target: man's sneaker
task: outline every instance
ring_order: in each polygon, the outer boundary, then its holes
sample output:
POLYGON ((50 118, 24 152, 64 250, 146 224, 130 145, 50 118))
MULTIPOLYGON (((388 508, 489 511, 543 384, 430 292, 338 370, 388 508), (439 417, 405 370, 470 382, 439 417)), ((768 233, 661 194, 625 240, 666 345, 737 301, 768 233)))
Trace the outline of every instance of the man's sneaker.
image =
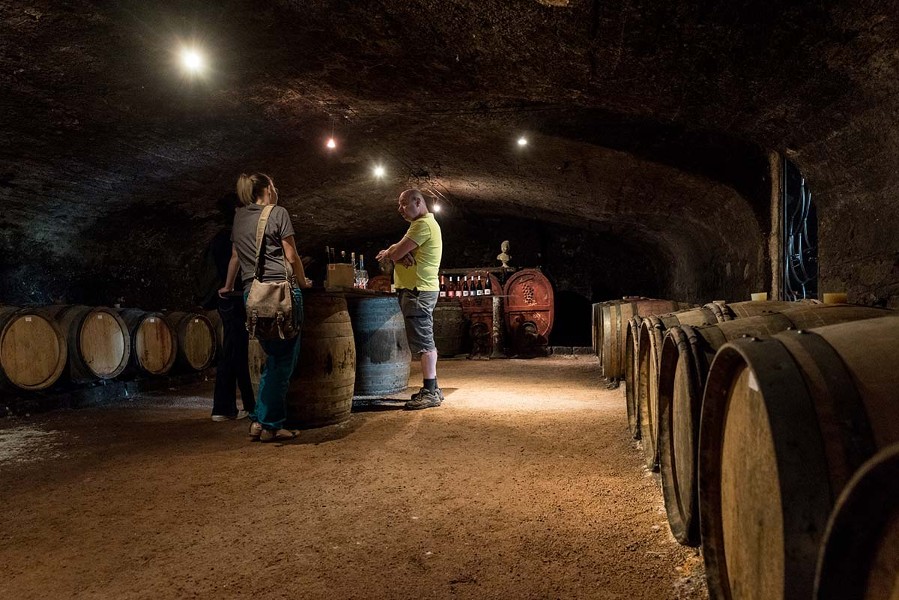
MULTIPOLYGON (((419 391, 413 394, 410 398, 411 401, 414 401, 418 399, 420 395, 426 391, 426 388, 422 387, 419 391)), ((436 389, 436 393, 441 403, 445 399, 442 391, 438 386, 436 389)))
POLYGON ((441 396, 443 394, 438 394, 439 390, 432 392, 424 388, 422 388, 416 398, 409 401, 404 405, 407 410, 415 410, 441 406, 442 401, 441 396))
POLYGON ((243 419, 247 417, 249 413, 245 410, 240 410, 235 416, 225 415, 212 415, 211 420, 215 422, 221 422, 231 420, 239 420, 243 419))

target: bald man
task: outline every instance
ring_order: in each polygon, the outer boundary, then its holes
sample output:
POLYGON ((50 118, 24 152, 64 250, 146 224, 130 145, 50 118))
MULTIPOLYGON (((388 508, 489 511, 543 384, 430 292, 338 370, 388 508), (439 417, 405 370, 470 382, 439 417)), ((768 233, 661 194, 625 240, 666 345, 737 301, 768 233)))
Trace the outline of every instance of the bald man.
POLYGON ((409 411, 440 406, 444 396, 437 384, 437 353, 433 333, 433 312, 437 302, 439 290, 438 273, 442 255, 442 240, 440 226, 428 210, 422 192, 416 189, 410 189, 401 193, 398 200, 398 212, 410 225, 404 237, 398 242, 378 253, 377 260, 389 259, 395 262, 394 281, 405 322, 406 335, 413 355, 419 354, 423 377, 423 386, 405 406, 409 411))

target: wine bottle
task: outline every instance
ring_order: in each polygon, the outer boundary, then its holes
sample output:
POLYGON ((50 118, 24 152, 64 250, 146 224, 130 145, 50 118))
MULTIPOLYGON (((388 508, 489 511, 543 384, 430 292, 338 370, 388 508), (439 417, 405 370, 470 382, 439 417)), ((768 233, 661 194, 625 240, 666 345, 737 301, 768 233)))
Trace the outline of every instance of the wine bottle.
POLYGON ((440 279, 439 294, 439 298, 445 299, 447 296, 447 287, 445 281, 445 277, 441 275, 440 279))
POLYGON ((476 296, 480 297, 484 295, 484 291, 483 287, 482 276, 478 275, 476 286, 476 296))
POLYGON ((489 275, 486 277, 486 281, 484 287, 484 296, 488 296, 492 295, 492 288, 491 279, 489 275))
POLYGON ((458 297, 458 293, 457 284, 453 281, 453 277, 450 275, 450 279, 448 291, 448 298, 454 299, 458 297))
POLYGON ((470 290, 468 281, 468 277, 467 274, 464 278, 462 286, 462 294, 463 298, 466 298, 470 296, 470 290))
POLYGON ((330 265, 332 261, 331 262, 331 258, 330 247, 326 245, 325 248, 325 258, 328 265, 330 265))

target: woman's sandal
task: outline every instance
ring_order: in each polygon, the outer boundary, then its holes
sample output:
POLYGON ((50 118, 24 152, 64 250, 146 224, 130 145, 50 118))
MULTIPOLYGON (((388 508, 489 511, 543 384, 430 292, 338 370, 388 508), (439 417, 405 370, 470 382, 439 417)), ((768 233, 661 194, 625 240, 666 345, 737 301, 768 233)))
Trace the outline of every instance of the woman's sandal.
POLYGON ((281 429, 277 430, 272 430, 264 429, 261 433, 259 438, 261 442, 265 443, 267 442, 284 441, 296 438, 298 434, 298 432, 294 430, 281 429))
POLYGON ((263 429, 261 424, 257 422, 252 422, 249 427, 248 436, 253 439, 258 439, 262 433, 263 429))

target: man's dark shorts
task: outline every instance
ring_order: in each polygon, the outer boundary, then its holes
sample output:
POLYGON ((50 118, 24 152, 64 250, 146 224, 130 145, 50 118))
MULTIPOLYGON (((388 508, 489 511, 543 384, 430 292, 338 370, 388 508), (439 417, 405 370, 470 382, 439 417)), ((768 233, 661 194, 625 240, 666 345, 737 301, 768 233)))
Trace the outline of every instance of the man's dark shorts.
POLYGON ((398 292, 401 309, 405 319, 406 332, 411 352, 415 355, 436 350, 433 332, 433 312, 437 303, 439 292, 435 291, 426 291, 410 290, 400 288, 398 292))

